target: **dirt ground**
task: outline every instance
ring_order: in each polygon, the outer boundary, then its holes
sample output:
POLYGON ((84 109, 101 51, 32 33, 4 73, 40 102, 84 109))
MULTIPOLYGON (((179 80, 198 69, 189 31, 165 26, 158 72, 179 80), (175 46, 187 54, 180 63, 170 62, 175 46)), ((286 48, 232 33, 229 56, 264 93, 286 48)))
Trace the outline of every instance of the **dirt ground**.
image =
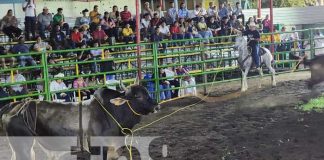
MULTIPOLYGON (((306 81, 311 75, 306 72, 278 76, 278 83, 277 87, 271 88, 269 78, 265 78, 263 82, 263 88, 257 89, 257 80, 249 80, 250 89, 247 93, 240 94, 239 90, 240 84, 236 82, 214 86, 212 87, 215 92, 210 93, 210 96, 203 102, 191 108, 177 113, 171 117, 137 132, 136 135, 145 136, 162 136, 153 142, 150 148, 150 155, 153 159, 192 160, 324 160, 324 114, 320 113, 308 113, 297 110, 296 107, 309 92, 306 81), (163 157, 161 145, 167 145, 167 156, 163 157)), ((163 104, 162 111, 155 116, 151 116, 145 117, 139 126, 143 125, 184 106, 201 100, 197 98, 185 98, 163 104)))
MULTIPOLYGON (((162 104, 162 108, 160 112, 143 118, 142 122, 135 127, 136 128, 149 123, 180 108, 203 100, 202 102, 192 107, 177 113, 170 117, 141 130, 135 133, 135 136, 160 136, 150 144, 150 155, 152 159, 157 160, 269 160, 324 160, 324 114, 312 112, 308 113, 297 110, 296 106, 301 103, 303 98, 308 96, 310 91, 307 87, 307 79, 311 76, 307 71, 277 76, 277 87, 271 87, 269 77, 263 79, 263 88, 257 89, 257 79, 248 80, 250 89, 245 93, 239 93, 240 82, 234 82, 209 86, 212 92, 206 97, 201 96, 184 98, 162 104), (167 154, 163 154, 162 146, 166 144, 167 154)), ((135 151, 134 153, 134 160, 139 159, 135 151)), ((127 157, 126 150, 122 155, 127 157)))

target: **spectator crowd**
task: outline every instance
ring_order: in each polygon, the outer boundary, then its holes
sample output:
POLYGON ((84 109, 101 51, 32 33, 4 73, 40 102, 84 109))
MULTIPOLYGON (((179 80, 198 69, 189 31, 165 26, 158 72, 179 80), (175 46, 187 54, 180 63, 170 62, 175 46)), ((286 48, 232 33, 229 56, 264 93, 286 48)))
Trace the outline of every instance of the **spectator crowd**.
MULTIPOLYGON (((0 30, 8 37, 10 42, 19 42, 11 47, 0 46, 0 55, 29 53, 31 51, 62 50, 82 48, 93 48, 105 45, 113 45, 117 43, 132 43, 136 38, 136 19, 133 14, 129 11, 128 6, 124 6, 121 12, 117 6, 113 6, 111 11, 104 11, 96 5, 90 10, 86 9, 81 11, 82 16, 77 18, 74 26, 71 26, 67 23, 63 8, 57 8, 57 13, 53 15, 46 6, 42 12, 37 15, 35 6, 32 0, 27 0, 22 4, 22 8, 25 13, 24 22, 25 22, 24 29, 18 27, 18 19, 13 15, 13 11, 9 9, 1 21, 0 30), (31 45, 27 45, 25 40, 29 41, 33 40, 37 41, 31 45)), ((254 23, 258 25, 258 30, 265 33, 269 33, 271 24, 268 15, 262 21, 254 17, 250 17, 245 23, 245 17, 238 1, 233 8, 230 4, 222 3, 217 7, 211 1, 207 9, 198 4, 192 12, 188 10, 185 3, 181 3, 179 8, 175 8, 174 2, 170 2, 170 8, 166 8, 166 11, 162 11, 162 7, 159 5, 154 9, 151 8, 149 2, 145 2, 141 12, 140 23, 140 37, 142 41, 160 42, 165 39, 176 40, 198 38, 204 38, 204 43, 216 43, 211 37, 234 35, 237 31, 242 31, 249 28, 249 23, 254 23)), ((71 55, 62 55, 50 54, 48 57, 48 64, 56 64, 60 58, 68 56, 74 56, 81 61, 101 59, 103 51, 94 49, 89 51, 80 51, 71 55)), ((19 67, 34 66, 38 64, 40 57, 30 56, 17 56, 9 58, 1 58, 1 68, 7 68, 9 64, 12 67, 18 65, 19 67)), ((190 85, 193 81, 185 67, 160 70, 159 77, 167 77, 177 75, 188 74, 182 79, 190 85)), ((72 83, 74 88, 79 88, 97 84, 96 76, 86 79, 78 78, 72 83)), ((94 73, 99 72, 107 72, 113 70, 113 63, 109 62, 102 62, 100 69, 94 62, 90 67, 90 72, 94 73)), ((160 81, 161 89, 168 89, 172 85, 176 87, 180 86, 180 79, 168 79, 160 81)), ((27 93, 27 88, 23 85, 17 85, 10 87, 9 95, 18 95, 27 93)), ((56 91, 63 90, 68 88, 62 80, 55 80, 50 85, 50 91, 56 91)), ((16 71, 13 78, 5 77, 4 82, 17 82, 27 80, 24 76, 16 71)), ((63 78, 62 68, 58 67, 52 67, 52 75, 56 78, 63 78)), ((166 99, 178 96, 179 90, 175 90, 166 92, 162 97, 166 99)), ((60 99, 71 100, 72 94, 63 92, 55 95, 60 99)), ((82 96, 89 98, 93 91, 87 90, 82 92, 82 96)), ((113 50, 104 50, 105 58, 109 58, 108 53, 113 50)), ((291 38, 298 39, 298 34, 293 37, 282 37, 282 39, 291 38)), ((169 44, 173 46, 181 45, 185 45, 185 43, 169 44)), ((36 73, 33 77, 38 78, 43 75, 36 73)), ((1 92, 0 97, 6 97, 5 92, 1 92)), ((168 46, 162 45, 163 51, 168 46)), ((84 72, 81 65, 80 70, 84 72)), ((125 48, 129 50, 132 48, 125 48)))

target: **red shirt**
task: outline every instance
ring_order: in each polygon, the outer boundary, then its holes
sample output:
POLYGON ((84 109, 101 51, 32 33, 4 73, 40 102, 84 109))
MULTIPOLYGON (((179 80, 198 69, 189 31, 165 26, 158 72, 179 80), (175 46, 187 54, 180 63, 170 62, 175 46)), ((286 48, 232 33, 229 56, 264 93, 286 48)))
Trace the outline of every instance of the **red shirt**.
POLYGON ((150 22, 151 24, 151 26, 157 26, 159 24, 160 20, 160 18, 152 18, 150 22))
POLYGON ((82 34, 79 32, 75 33, 77 32, 72 32, 71 35, 71 40, 76 43, 78 43, 82 41, 82 34))
POLYGON ((130 20, 132 16, 132 14, 128 11, 122 11, 120 14, 121 20, 125 22, 131 21, 130 20))
POLYGON ((92 34, 94 40, 104 40, 105 38, 106 37, 107 37, 106 33, 102 30, 98 31, 100 30, 95 30, 92 34))
POLYGON ((170 30, 170 31, 172 34, 176 34, 180 33, 180 27, 179 26, 175 27, 177 26, 172 26, 170 30))

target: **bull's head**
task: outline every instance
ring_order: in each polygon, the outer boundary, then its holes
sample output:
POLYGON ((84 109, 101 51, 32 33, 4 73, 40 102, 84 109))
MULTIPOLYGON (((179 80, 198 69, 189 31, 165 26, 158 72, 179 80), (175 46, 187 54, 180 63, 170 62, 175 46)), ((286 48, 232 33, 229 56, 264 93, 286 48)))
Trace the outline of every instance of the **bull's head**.
POLYGON ((124 92, 122 94, 124 95, 118 98, 112 99, 111 98, 110 103, 111 103, 118 106, 123 105, 128 105, 127 102, 128 101, 130 106, 135 112, 145 115, 154 112, 157 107, 158 109, 158 104, 150 97, 148 92, 146 88, 140 85, 136 84, 134 84, 126 88, 121 81, 120 86, 122 90, 123 88, 124 92))

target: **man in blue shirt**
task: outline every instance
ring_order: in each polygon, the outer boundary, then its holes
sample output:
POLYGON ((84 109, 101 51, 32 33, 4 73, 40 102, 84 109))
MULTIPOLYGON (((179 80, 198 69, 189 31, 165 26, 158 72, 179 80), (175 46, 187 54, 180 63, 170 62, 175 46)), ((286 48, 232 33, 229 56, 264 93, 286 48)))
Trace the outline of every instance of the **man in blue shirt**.
POLYGON ((225 8, 224 3, 221 3, 220 6, 218 14, 221 20, 223 17, 227 17, 228 15, 228 11, 226 7, 225 8))
POLYGON ((185 5, 185 3, 181 3, 180 8, 178 12, 178 16, 179 20, 181 18, 187 19, 189 15, 189 12, 185 5))
POLYGON ((258 70, 260 67, 260 63, 259 48, 260 34, 258 30, 256 30, 256 24, 253 22, 252 21, 249 25, 249 30, 246 30, 244 33, 244 35, 248 37, 248 46, 251 47, 252 53, 252 57, 256 67, 258 70))
MULTIPOLYGON (((24 37, 20 36, 18 40, 18 44, 17 44, 12 47, 11 52, 18 54, 23 53, 29 53, 29 48, 28 46, 24 44, 25 40, 24 37)), ((19 65, 20 67, 24 67, 27 63, 30 65, 34 66, 37 65, 35 60, 29 55, 25 55, 23 56, 19 56, 18 59, 19 65)))

